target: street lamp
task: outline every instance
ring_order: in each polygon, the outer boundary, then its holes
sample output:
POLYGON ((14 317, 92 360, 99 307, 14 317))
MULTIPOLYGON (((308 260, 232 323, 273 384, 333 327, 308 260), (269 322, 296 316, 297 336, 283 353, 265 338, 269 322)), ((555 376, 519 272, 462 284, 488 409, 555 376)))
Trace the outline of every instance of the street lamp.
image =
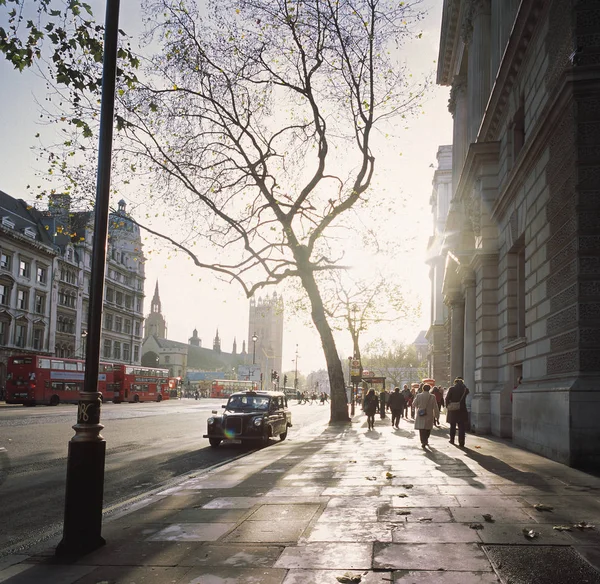
POLYGON ((295 373, 294 384, 294 388, 297 392, 298 386, 298 344, 296 344, 295 363, 295 373))
POLYGON ((252 336, 253 346, 253 366, 255 363, 256 343, 257 339, 258 341, 258 335, 257 337, 256 332, 254 332, 252 336))

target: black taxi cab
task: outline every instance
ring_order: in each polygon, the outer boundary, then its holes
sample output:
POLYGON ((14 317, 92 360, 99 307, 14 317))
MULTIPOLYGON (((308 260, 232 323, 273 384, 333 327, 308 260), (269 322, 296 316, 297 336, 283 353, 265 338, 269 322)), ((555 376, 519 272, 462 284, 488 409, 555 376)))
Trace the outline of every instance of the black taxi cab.
POLYGON ((253 441, 266 444, 270 438, 278 437, 282 441, 287 437, 288 428, 292 426, 291 413, 288 407, 286 395, 282 392, 257 390, 233 393, 229 397, 227 404, 222 406, 224 410, 219 416, 215 410, 207 421, 207 432, 203 437, 208 439, 211 446, 216 448, 222 443, 230 443, 239 444, 253 441))

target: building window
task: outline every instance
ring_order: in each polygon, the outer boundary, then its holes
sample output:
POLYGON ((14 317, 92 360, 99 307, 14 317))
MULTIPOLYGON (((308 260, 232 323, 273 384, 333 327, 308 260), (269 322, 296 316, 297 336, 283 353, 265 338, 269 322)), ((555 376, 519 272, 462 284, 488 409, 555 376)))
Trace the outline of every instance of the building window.
POLYGON ((124 327, 123 332, 126 334, 131 334, 131 320, 127 319, 125 319, 124 322, 124 327))
POLYGON ((135 334, 136 336, 140 336, 141 332, 141 327, 140 322, 136 321, 134 327, 135 325, 135 334))
POLYGON ((121 343, 118 341, 114 341, 113 346, 113 359, 120 360, 121 360, 121 343))
POLYGON ((136 306, 136 311, 139 313, 143 312, 142 311, 142 299, 137 299, 136 306))
POLYGON ((17 295, 17 308, 21 310, 27 310, 28 308, 28 291, 24 290, 18 290, 17 295))
POLYGON ((140 346, 136 345, 134 347, 134 356, 133 361, 137 363, 139 360, 139 347, 140 346))
POLYGON ((30 278, 31 268, 30 262, 24 260, 20 260, 19 267, 19 275, 23 277, 30 278))
POLYGON ((10 271, 12 267, 12 256, 5 253, 1 253, 0 256, 0 268, 4 270, 10 271))
POLYGON ((4 320, 0 320, 0 344, 3 345, 7 345, 8 343, 8 333, 10 324, 9 321, 4 320))
POLYGON ((132 308, 132 297, 129 295, 125 295, 125 308, 130 309, 132 308))
POLYGON ((517 337, 522 338, 526 336, 525 322, 526 304, 525 299, 526 295, 525 288, 525 250, 523 247, 517 254, 517 337))
POLYGON ((169 364, 170 362, 170 356, 165 356, 165 360, 164 358, 166 364, 169 364))
POLYGON ((10 287, 2 284, 0 284, 0 305, 3 305, 8 306, 10 301, 10 287))
POLYGON ((39 267, 38 265, 37 270, 37 282, 40 283, 45 284, 47 280, 47 269, 44 267, 39 267))
POLYGON ((35 312, 38 314, 44 314, 45 312, 45 295, 40 293, 36 293, 35 296, 35 312))
POLYGON ((114 300, 114 292, 112 288, 108 287, 106 289, 106 301, 112 303, 114 300))
POLYGON ((103 357, 107 359, 111 359, 111 354, 112 344, 110 340, 104 340, 103 347, 103 357))
POLYGON ((129 361, 130 359, 130 345, 126 343, 124 343, 123 346, 123 360, 125 361, 129 361))
POLYGON ((15 344, 17 347, 24 348, 26 344, 27 326, 23 324, 17 324, 15 331, 15 344))
POLYGON ((34 350, 41 350, 43 347, 43 341, 44 329, 40 328, 34 328, 33 335, 33 346, 34 350))
POLYGON ((119 291, 117 291, 115 296, 117 305, 122 306, 123 304, 123 293, 119 291))
POLYGON ((112 330, 113 328, 113 315, 111 314, 106 314, 104 321, 104 328, 107 330, 112 330))
POLYGON ((118 316, 116 316, 115 319, 115 331, 120 333, 121 331, 122 333, 122 317, 118 316))

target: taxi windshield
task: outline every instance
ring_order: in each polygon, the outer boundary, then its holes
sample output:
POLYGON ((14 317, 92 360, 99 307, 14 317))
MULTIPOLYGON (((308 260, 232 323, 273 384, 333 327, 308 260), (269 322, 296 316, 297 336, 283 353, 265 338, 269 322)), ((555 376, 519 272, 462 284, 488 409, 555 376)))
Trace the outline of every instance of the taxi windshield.
POLYGON ((227 404, 227 409, 231 411, 252 411, 257 410, 264 411, 268 410, 269 402, 269 398, 264 396, 242 395, 238 396, 231 396, 227 404))

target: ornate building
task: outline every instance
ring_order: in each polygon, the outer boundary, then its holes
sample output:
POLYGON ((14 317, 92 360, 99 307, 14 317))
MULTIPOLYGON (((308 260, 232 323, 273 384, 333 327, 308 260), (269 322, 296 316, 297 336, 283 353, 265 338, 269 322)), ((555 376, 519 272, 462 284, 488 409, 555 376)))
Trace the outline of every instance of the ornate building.
POLYGON ((471 422, 474 431, 513 438, 514 443, 573 466, 600 466, 600 392, 598 388, 600 331, 600 238, 598 177, 600 173, 600 38, 598 34, 600 3, 580 0, 444 0, 437 82, 451 87, 450 110, 454 120, 452 163, 453 196, 445 226, 446 261, 441 292, 448 309, 448 325, 450 378, 462 374, 472 391, 471 422))
POLYGON ((282 297, 273 292, 272 296, 259 297, 250 299, 249 315, 248 344, 248 362, 252 363, 253 357, 261 372, 265 383, 269 381, 272 370, 281 373, 282 365, 283 337, 283 327, 284 305, 282 297), (255 334, 257 338, 256 342, 252 341, 255 334))
POLYGON ((427 252, 427 260, 430 270, 431 294, 430 319, 431 324, 426 336, 429 343, 428 362, 428 375, 436 380, 436 384, 448 387, 450 383, 449 375, 448 323, 448 311, 443 299, 442 288, 444 278, 446 258, 445 227, 452 196, 452 146, 440 146, 437 153, 438 167, 434 174, 432 194, 430 200, 433 218, 433 234, 429 240, 427 252))

